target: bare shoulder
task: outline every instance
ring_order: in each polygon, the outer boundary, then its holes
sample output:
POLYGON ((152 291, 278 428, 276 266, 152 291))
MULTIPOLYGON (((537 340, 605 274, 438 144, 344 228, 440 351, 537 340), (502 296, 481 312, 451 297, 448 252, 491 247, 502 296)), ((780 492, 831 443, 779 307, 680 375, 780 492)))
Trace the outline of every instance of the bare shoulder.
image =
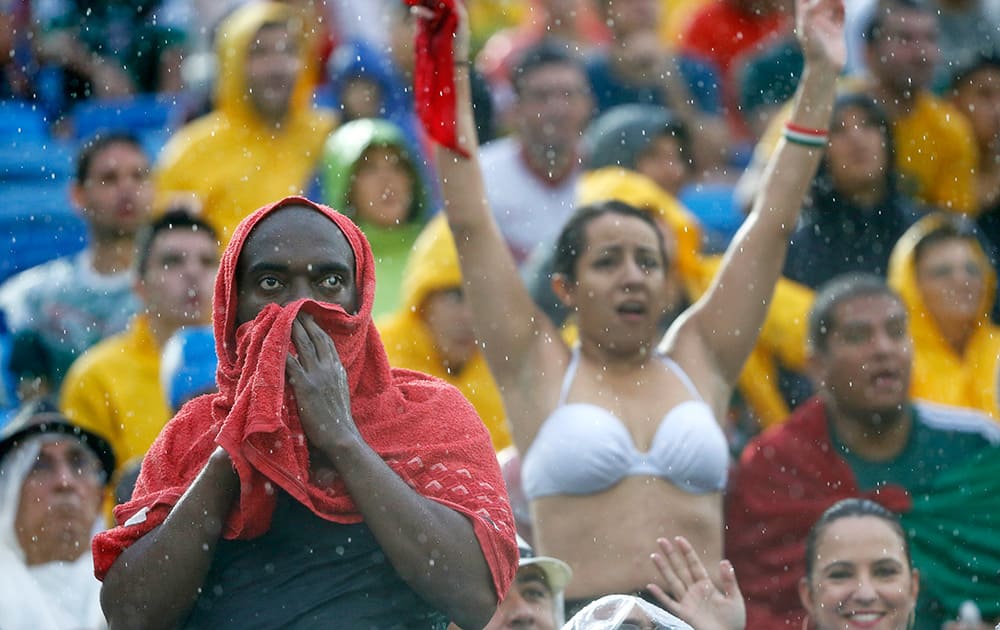
MULTIPOLYGON (((701 396, 713 409, 720 419, 728 404, 732 388, 714 361, 714 356, 705 337, 705 332, 699 319, 699 312, 697 305, 687 309, 675 320, 666 333, 657 348, 658 353, 669 358, 678 364, 691 380, 701 396)), ((731 331, 715 331, 720 335, 727 334, 731 331)))

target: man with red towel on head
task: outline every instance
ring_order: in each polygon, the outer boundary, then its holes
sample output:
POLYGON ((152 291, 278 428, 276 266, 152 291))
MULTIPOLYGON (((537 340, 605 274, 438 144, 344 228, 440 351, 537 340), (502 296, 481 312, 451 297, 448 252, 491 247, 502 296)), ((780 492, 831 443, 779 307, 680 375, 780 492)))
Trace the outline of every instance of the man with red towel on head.
POLYGON ((244 627, 445 628, 449 619, 467 629, 486 625, 517 571, 517 551, 512 514, 487 431, 458 390, 434 378, 412 371, 391 369, 371 317, 375 286, 373 253, 358 227, 338 212, 297 196, 257 210, 239 225, 224 255, 216 284, 213 322, 218 358, 218 392, 190 400, 164 430, 147 455, 131 501, 114 509, 118 526, 94 538, 96 576, 103 580, 102 602, 111 627, 244 627))

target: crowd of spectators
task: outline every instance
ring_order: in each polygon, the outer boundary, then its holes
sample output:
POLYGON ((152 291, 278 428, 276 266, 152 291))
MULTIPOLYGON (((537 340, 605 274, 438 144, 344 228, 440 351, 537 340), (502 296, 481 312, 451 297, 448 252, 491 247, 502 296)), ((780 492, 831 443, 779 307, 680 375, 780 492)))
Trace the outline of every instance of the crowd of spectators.
MULTIPOLYGON (((727 613, 742 591, 748 628, 824 626, 813 523, 872 518, 902 532, 913 628, 991 628, 1000 621, 1000 269, 1000 0, 845 0, 843 22, 833 0, 469 0, 453 46, 458 147, 441 148, 419 110, 424 16, 407 0, 0 0, 0 227, 0 498, 0 562, 19 571, 0 580, 0 627, 104 628, 96 598, 101 584, 86 573, 93 535, 148 516, 130 501, 135 483, 148 498, 157 473, 139 471, 143 458, 184 403, 216 390, 215 370, 242 393, 226 353, 245 352, 243 319, 209 329, 251 297, 242 252, 268 231, 240 232, 240 223, 260 207, 301 230, 273 241, 306 260, 325 211, 297 198, 324 204, 349 217, 365 236, 377 282, 372 302, 325 300, 327 275, 297 297, 332 302, 371 321, 389 366, 431 374, 460 391, 485 427, 469 453, 490 442, 499 459, 481 470, 504 477, 513 513, 483 498, 475 531, 453 528, 452 551, 501 537, 482 565, 462 559, 478 595, 512 581, 510 601, 487 627, 556 626, 577 611, 604 620, 657 605, 700 629, 701 617, 680 601, 696 564, 727 613), (640 461, 697 455, 599 483, 583 473, 591 449, 617 431, 640 461), (630 238, 663 257, 663 267, 637 258, 640 279, 587 283, 613 267, 630 238), (795 13, 808 3, 838 15, 826 31, 795 13), (521 563, 506 563, 508 515, 520 534, 521 563), (788 130, 823 134, 822 146, 794 145, 788 130), (830 518, 826 510, 845 498, 871 502, 830 518), (676 535, 691 567, 671 575, 676 535), (844 44, 843 58, 816 42, 830 35, 844 44), (235 297, 220 304, 220 276, 235 297), (32 520, 32 501, 54 521, 32 520), (829 117, 823 72, 831 72, 829 117), (226 268, 226 251, 243 266, 226 268)), ((485 621, 472 604, 406 575, 423 607, 412 618, 442 628, 434 608, 470 625, 485 621)), ((198 593, 193 614, 171 608, 173 619, 210 624, 239 607, 216 593, 198 593)), ((236 485, 220 454, 199 451, 199 463, 229 501, 236 485)), ((275 537, 312 520, 297 508, 276 521, 275 537)), ((366 504, 344 511, 381 533, 366 504)), ((238 566, 245 552, 210 544, 238 566)), ((226 574, 206 567, 202 577, 222 586, 226 574)), ((281 492, 277 511, 284 513, 296 494, 281 492)), ((424 556, 390 548, 408 564, 424 556)), ((415 505, 438 494, 419 487, 415 505)), ((113 589, 127 583, 112 569, 113 589)))

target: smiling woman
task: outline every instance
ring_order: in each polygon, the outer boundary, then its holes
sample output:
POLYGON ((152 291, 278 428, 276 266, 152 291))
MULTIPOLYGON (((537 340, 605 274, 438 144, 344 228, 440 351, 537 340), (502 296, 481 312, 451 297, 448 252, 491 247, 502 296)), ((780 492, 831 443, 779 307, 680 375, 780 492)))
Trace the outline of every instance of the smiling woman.
POLYGON ((897 517, 880 505, 864 499, 846 499, 828 509, 812 528, 806 542, 806 575, 799 584, 800 598, 809 615, 809 628, 820 630, 853 627, 875 630, 904 630, 912 625, 919 586, 919 572, 912 566, 907 538, 897 517))

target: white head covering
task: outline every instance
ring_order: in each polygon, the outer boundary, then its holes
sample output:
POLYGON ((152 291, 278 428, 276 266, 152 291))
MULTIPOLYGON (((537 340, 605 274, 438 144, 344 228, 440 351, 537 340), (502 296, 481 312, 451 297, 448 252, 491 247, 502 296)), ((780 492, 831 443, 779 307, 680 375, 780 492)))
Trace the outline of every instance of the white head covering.
POLYGON ((639 611, 659 630, 693 630, 691 626, 668 612, 637 597, 617 594, 606 596, 590 603, 576 614, 563 626, 562 630, 616 630, 634 614, 639 611))
MULTIPOLYGON (((86 630, 107 628, 99 603, 100 584, 94 576, 92 556, 88 546, 74 562, 54 562, 28 567, 15 530, 15 523, 24 483, 45 442, 60 439, 74 439, 62 434, 41 434, 28 437, 6 454, 0 462, 0 621, 3 630, 86 630)), ((101 519, 99 515, 95 528, 100 526, 101 519)))

